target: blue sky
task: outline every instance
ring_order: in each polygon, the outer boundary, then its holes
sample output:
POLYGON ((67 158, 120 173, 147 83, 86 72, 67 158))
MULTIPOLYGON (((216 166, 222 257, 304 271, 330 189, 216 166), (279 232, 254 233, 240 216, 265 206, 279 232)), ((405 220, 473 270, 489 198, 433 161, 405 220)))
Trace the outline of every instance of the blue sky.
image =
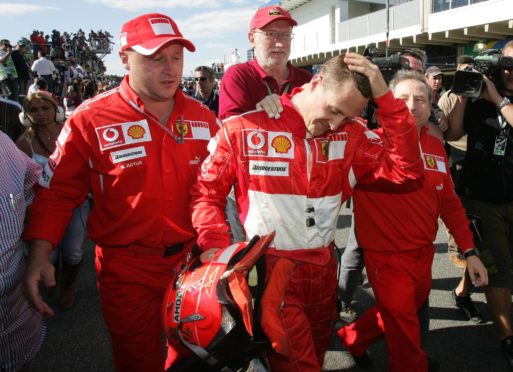
POLYGON ((34 29, 41 30, 48 34, 54 29, 71 33, 81 28, 87 35, 91 29, 97 31, 101 29, 108 31, 114 36, 113 40, 116 44, 111 54, 104 59, 108 74, 122 75, 125 71, 118 56, 119 44, 118 36, 122 25, 125 21, 144 13, 157 12, 164 13, 172 17, 177 23, 183 35, 194 43, 197 49, 195 53, 185 52, 184 75, 189 75, 195 66, 203 64, 210 65, 214 62, 223 62, 223 59, 229 60, 233 50, 237 47, 244 62, 248 45, 247 34, 251 18, 257 8, 279 1, 267 0, 65 0, 18 0, 4 1, 0 0, 0 39, 8 39, 14 44, 23 36, 28 38, 34 29))

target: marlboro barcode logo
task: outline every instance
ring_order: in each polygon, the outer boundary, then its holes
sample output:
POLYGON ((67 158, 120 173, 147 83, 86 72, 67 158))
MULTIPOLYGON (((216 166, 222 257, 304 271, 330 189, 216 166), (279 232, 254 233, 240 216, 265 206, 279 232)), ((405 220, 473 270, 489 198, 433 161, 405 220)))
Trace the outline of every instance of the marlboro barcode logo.
POLYGON ((169 20, 165 18, 152 18, 149 20, 153 31, 155 35, 175 35, 175 33, 169 20))

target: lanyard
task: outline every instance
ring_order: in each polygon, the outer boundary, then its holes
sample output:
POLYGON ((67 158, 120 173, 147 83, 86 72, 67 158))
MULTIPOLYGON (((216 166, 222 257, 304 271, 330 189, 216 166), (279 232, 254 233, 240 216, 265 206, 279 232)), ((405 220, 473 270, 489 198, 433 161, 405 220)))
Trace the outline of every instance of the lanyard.
MULTIPOLYGON (((128 103, 135 109, 140 113, 147 117, 147 118, 152 119, 149 121, 155 121, 160 128, 173 137, 174 140, 179 144, 183 144, 184 140, 183 128, 180 132, 180 136, 179 136, 173 132, 175 131, 170 129, 169 128, 162 124, 159 120, 155 120, 153 119, 145 112, 134 102, 129 98, 128 99, 128 103)), ((183 115, 180 115, 180 122, 183 126, 183 115)))
MULTIPOLYGON (((273 94, 266 80, 264 80, 264 83, 266 87, 269 96, 273 94)), ((284 89, 283 94, 287 94, 290 87, 290 83, 288 82, 287 82, 284 89)))

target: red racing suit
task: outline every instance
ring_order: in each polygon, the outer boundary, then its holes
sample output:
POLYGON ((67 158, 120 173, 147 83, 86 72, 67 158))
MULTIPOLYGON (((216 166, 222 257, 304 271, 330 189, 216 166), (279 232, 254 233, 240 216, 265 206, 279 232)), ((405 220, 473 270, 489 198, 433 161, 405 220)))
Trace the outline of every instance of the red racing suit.
POLYGON ((385 128, 386 141, 365 127, 365 123, 357 119, 348 121, 336 132, 329 132, 321 137, 309 137, 303 119, 291 103, 291 97, 302 89, 298 88, 290 95, 283 95, 280 99, 284 109, 279 120, 271 119, 263 112, 252 112, 229 118, 209 145, 210 156, 203 162, 201 175, 193 189, 192 217, 194 226, 198 233, 198 244, 204 250, 216 247, 226 247, 230 242, 229 230, 224 217, 225 199, 233 184, 240 218, 248 237, 266 234, 276 229, 276 236, 267 257, 267 285, 263 300, 263 326, 273 345, 275 351, 269 356, 274 370, 320 370, 332 330, 332 323, 336 315, 336 265, 333 256, 333 245, 337 219, 342 202, 350 195, 355 182, 370 182, 385 180, 399 184, 421 176, 423 172, 414 120, 403 103, 394 99, 390 92, 376 100, 380 108, 378 115, 385 128))
POLYGON ((473 237, 460 200, 455 193, 444 147, 440 141, 427 133, 428 128, 421 128, 420 141, 425 171, 423 179, 404 185, 356 185, 354 197, 355 228, 359 245, 363 248, 368 276, 376 297, 376 305, 351 324, 341 329, 339 335, 348 350, 357 356, 363 354, 371 342, 385 333, 387 343, 389 371, 427 371, 427 360, 420 343, 420 331, 417 312, 427 299, 431 288, 431 269, 434 252, 434 242, 438 229, 438 217, 440 216, 456 240, 462 252, 474 247, 473 237))
POLYGON ((117 370, 164 370, 160 309, 165 289, 172 277, 172 268, 196 238, 189 213, 190 189, 196 178, 201 163, 207 155, 207 143, 218 129, 220 123, 206 107, 178 90, 175 95, 174 109, 165 126, 154 116, 144 110, 144 105, 131 88, 127 76, 120 86, 85 102, 75 110, 66 123, 57 141, 57 147, 44 171, 41 181, 43 186, 31 208, 24 239, 45 239, 56 245, 68 223, 73 209, 81 204, 91 189, 94 199, 94 206, 88 222, 88 237, 97 244, 97 262, 98 282, 104 315, 112 340, 115 362, 117 370))

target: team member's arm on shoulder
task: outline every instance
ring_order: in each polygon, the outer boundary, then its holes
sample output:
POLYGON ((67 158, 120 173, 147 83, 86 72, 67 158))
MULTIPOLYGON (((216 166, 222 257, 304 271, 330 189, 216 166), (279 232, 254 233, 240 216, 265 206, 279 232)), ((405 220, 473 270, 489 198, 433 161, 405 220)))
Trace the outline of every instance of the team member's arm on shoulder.
POLYGON ((265 97, 261 101, 256 104, 256 108, 257 110, 266 112, 270 118, 279 119, 280 117, 280 113, 284 110, 280 100, 280 96, 276 94, 272 94, 265 97))

